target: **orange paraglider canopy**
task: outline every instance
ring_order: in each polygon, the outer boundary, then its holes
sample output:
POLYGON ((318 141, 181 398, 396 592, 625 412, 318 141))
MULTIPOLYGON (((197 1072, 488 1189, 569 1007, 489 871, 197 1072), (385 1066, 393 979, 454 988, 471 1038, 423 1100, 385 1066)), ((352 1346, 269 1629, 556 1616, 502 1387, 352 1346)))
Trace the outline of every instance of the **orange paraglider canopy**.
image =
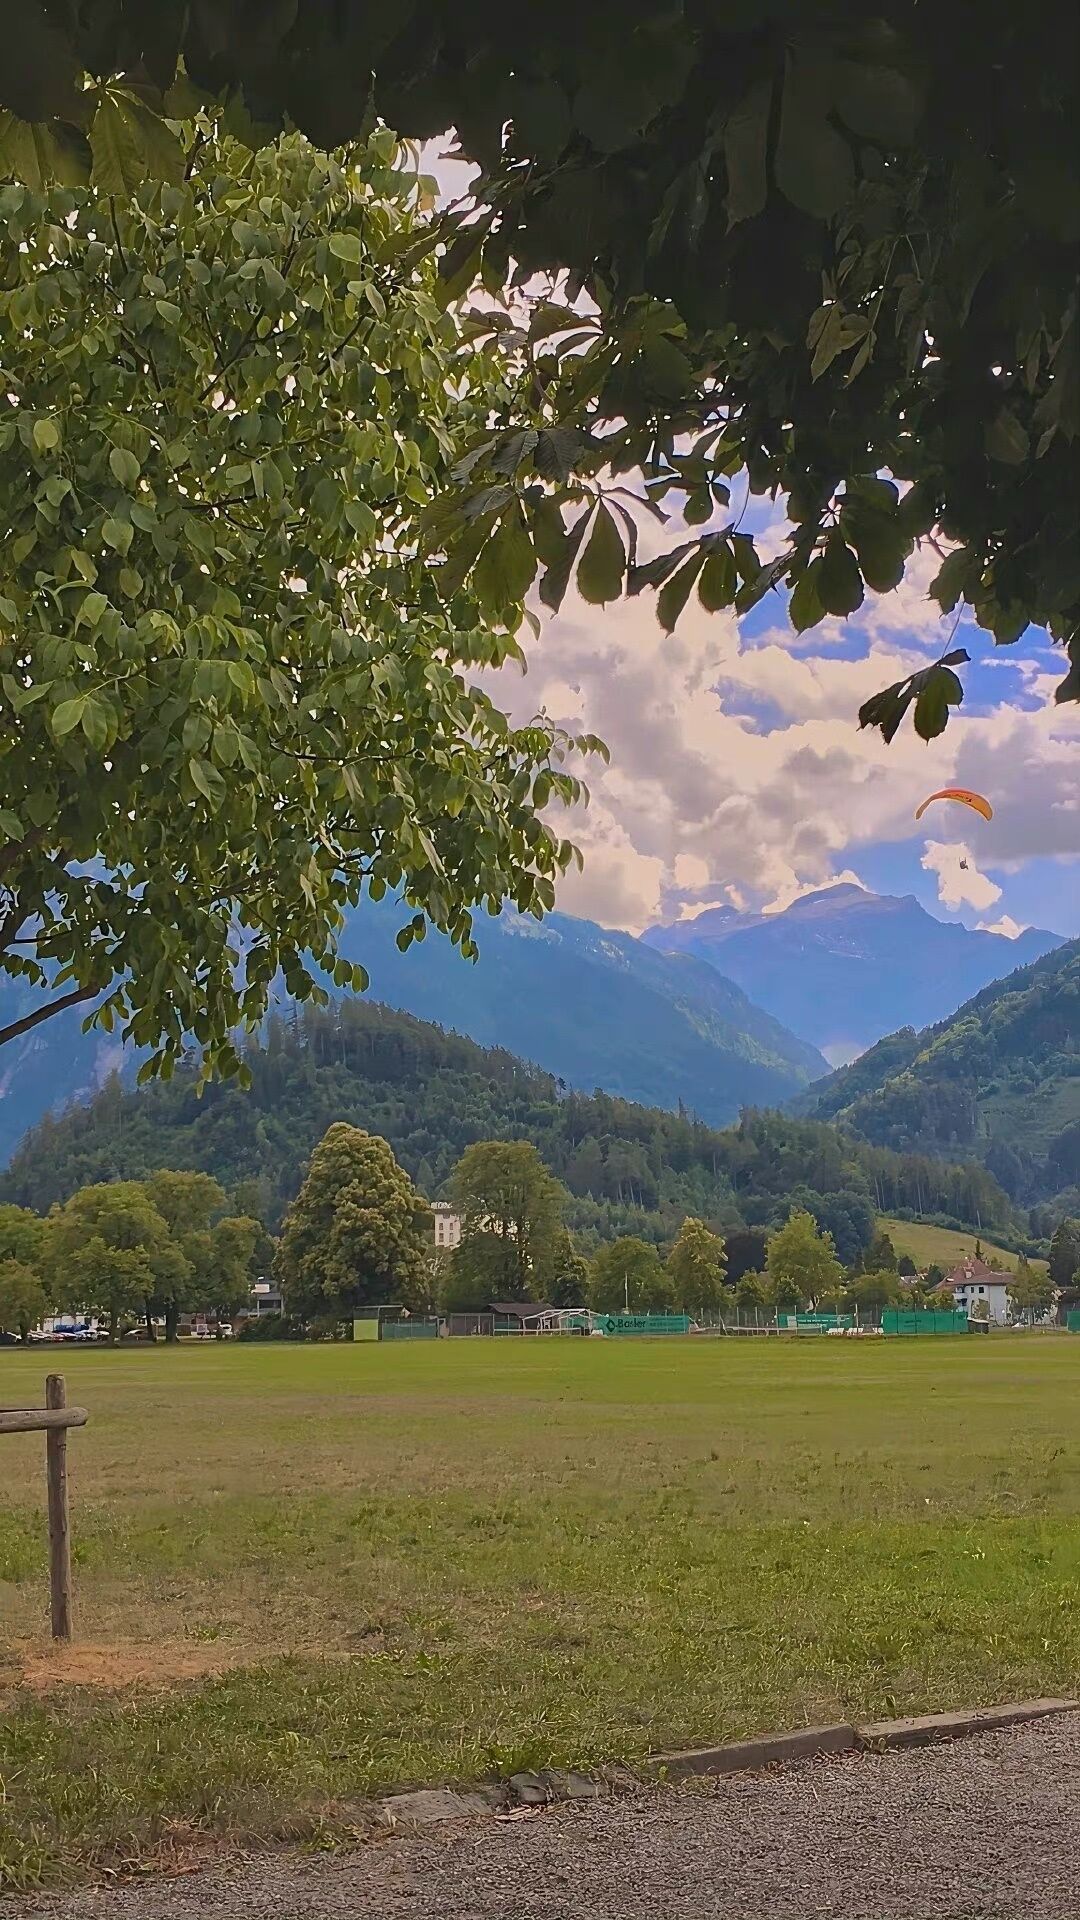
POLYGON ((951 788, 937 791, 926 798, 917 809, 914 817, 918 821, 930 805, 936 801, 951 801, 968 806, 989 822, 993 817, 993 808, 983 795, 965 789, 951 788))

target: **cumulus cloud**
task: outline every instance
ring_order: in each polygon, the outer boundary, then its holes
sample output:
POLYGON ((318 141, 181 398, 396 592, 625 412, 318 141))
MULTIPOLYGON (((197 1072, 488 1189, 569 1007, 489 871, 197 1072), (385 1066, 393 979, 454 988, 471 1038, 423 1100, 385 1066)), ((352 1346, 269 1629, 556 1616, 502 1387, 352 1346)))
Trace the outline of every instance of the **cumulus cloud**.
MULTIPOLYGON (((980 864, 1003 874, 1035 854, 1080 855, 1080 823, 1075 772, 1080 712, 1063 708, 967 710, 928 748, 907 724, 888 748, 874 730, 858 730, 858 707, 869 694, 926 662, 926 640, 940 644, 936 608, 927 616, 917 581, 902 604, 892 595, 868 603, 861 629, 843 636, 858 657, 839 658, 826 634, 812 653, 779 627, 743 643, 733 617, 688 607, 672 637, 662 632, 645 596, 598 611, 571 595, 529 649, 529 672, 486 676, 488 689, 521 722, 543 710, 569 730, 597 732, 611 747, 610 767, 593 762, 584 770, 593 805, 576 813, 568 829, 585 853, 585 872, 568 876, 559 893, 563 908, 630 928, 725 901, 746 910, 778 906, 839 878, 858 880, 860 849, 922 840, 913 812, 930 789, 956 782, 988 793, 996 818, 971 836, 980 864)), ((947 875, 932 868, 962 904, 982 913, 1000 899, 1002 890, 956 851, 947 875)))
POLYGON ((922 868, 936 874, 939 902, 952 910, 967 905, 981 912, 989 908, 1002 898, 1002 888, 980 871, 970 850, 966 845, 931 841, 927 842, 921 861, 922 868))

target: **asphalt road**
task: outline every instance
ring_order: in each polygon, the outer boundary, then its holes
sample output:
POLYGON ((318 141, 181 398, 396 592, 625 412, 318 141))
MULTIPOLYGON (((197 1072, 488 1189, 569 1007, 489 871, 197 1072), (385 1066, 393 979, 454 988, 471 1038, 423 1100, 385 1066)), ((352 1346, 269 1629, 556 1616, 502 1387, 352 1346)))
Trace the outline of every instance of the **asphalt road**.
POLYGON ((506 1821, 486 1817, 408 1837, 393 1836, 346 1855, 267 1854, 237 1859, 185 1878, 0 1903, 3 1920, 248 1920, 975 1920, 1080 1920, 1080 1714, 1070 1714, 1019 1728, 918 1751, 843 1757, 686 1787, 650 1789, 598 1803, 573 1804, 506 1821))

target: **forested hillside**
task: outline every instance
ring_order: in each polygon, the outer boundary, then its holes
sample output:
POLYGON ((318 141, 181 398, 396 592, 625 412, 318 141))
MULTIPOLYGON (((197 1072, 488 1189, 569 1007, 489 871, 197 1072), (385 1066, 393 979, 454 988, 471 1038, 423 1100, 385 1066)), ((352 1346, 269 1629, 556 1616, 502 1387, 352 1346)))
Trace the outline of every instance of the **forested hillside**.
POLYGON ((906 1152, 978 1156, 1016 1202, 1029 1206, 1070 1197, 1080 1183, 1080 941, 1074 941, 973 996, 952 1018, 917 1034, 911 1028, 890 1036, 810 1093, 801 1105, 814 1118, 838 1119, 875 1144, 906 1152))
POLYGON ((903 1157, 866 1146, 819 1122, 755 1111, 727 1130, 712 1129, 689 1115, 643 1107, 605 1094, 581 1095, 513 1057, 364 1000, 272 1018, 264 1040, 247 1051, 251 1088, 211 1082, 200 1095, 193 1073, 131 1091, 114 1078, 89 1104, 34 1128, 0 1185, 1 1196, 42 1211, 88 1182, 140 1177, 159 1166, 205 1169, 229 1188, 258 1181, 260 1213, 273 1226, 299 1186, 305 1160, 330 1124, 343 1119, 384 1136, 425 1194, 434 1198, 464 1149, 475 1140, 494 1137, 530 1139, 574 1197, 570 1224, 597 1240, 631 1230, 657 1241, 670 1237, 688 1210, 731 1230, 781 1219, 794 1199, 835 1234, 842 1259, 852 1260, 871 1236, 875 1211, 912 1209, 1007 1229, 1011 1218, 1008 1201, 982 1167, 952 1168, 924 1156, 903 1157))

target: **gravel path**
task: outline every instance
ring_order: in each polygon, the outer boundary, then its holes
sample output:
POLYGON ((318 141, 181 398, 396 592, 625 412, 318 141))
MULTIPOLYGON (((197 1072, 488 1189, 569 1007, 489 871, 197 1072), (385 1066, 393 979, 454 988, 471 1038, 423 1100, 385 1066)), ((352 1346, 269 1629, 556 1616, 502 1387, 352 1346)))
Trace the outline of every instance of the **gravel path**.
POLYGON ((644 1790, 628 1798, 566 1806, 515 1822, 484 1818, 417 1837, 388 1839, 346 1856, 255 1856, 188 1878, 32 1901, 3 1901, 3 1920, 225 1920, 975 1920, 1080 1920, 1080 1713, 1032 1725, 934 1748, 877 1756, 847 1756, 689 1787, 644 1790))

